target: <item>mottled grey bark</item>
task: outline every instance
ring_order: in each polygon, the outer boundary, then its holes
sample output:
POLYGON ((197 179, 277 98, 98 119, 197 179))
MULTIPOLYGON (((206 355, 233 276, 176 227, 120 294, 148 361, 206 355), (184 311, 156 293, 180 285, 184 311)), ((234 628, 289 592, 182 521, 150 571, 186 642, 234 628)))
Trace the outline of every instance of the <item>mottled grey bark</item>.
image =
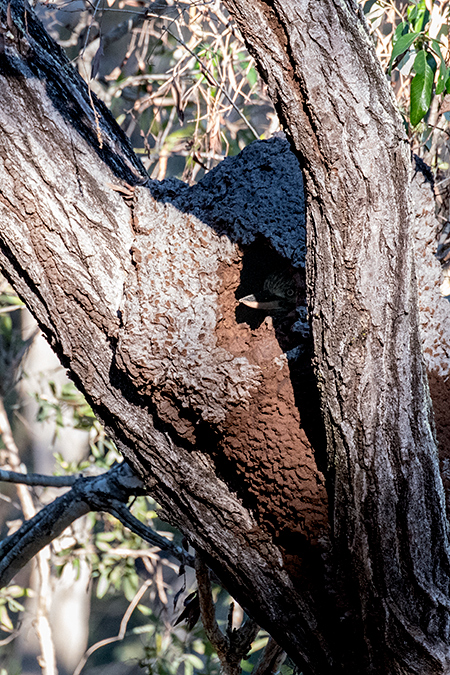
MULTIPOLYGON (((289 360, 285 353, 288 346, 296 357, 307 354, 308 335, 304 312, 293 318, 300 329, 285 348, 276 326, 268 319, 250 328, 244 317, 237 316, 236 288, 248 295, 252 281, 262 282, 270 267, 289 268, 301 293, 304 288, 302 261, 305 249, 301 176, 295 159, 281 139, 255 146, 208 177, 202 185, 190 189, 176 181, 144 187, 143 170, 98 100, 92 104, 85 86, 28 10, 12 1, 10 20, 3 2, 4 47, 0 57, 1 90, 0 121, 1 190, 0 195, 0 265, 35 316, 65 366, 83 390, 119 446, 173 522, 187 535, 243 606, 289 648, 294 657, 310 664, 313 673, 329 669, 329 652, 317 618, 312 582, 303 588, 290 576, 300 556, 318 558, 317 541, 326 534, 326 493, 307 435, 301 427, 290 371, 305 358, 289 360)), ((306 572, 300 567, 296 581, 306 572)))
POLYGON ((308 201, 308 291, 314 339, 315 365, 325 419, 332 508, 332 538, 336 587, 342 606, 342 623, 336 635, 342 642, 352 633, 343 662, 353 671, 388 673, 445 673, 450 669, 449 628, 449 562, 448 529, 428 392, 419 345, 417 294, 413 263, 411 202, 409 193, 410 151, 390 87, 376 57, 358 4, 351 0, 311 2, 227 0, 227 5, 236 20, 268 86, 270 94, 301 158, 308 201))

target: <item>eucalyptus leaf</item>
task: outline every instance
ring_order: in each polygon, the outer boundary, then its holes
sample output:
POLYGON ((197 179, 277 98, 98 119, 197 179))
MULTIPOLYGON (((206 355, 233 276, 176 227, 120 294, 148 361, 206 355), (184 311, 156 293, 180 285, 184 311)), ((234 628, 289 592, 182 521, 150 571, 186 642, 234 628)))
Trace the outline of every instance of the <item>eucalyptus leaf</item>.
POLYGON ((203 663, 201 659, 197 656, 193 654, 187 654, 185 655, 184 656, 184 661, 189 663, 195 668, 199 670, 203 670, 203 663))
POLYGON ((424 50, 421 50, 417 55, 414 64, 414 69, 416 73, 411 83, 410 106, 410 121, 412 126, 416 126, 421 121, 428 111, 430 106, 436 66, 436 62, 433 57, 424 50))
POLYGON ((411 5, 408 7, 407 14, 409 22, 411 23, 415 32, 419 32, 423 31, 430 18, 430 14, 426 6, 425 0, 419 0, 415 5, 411 5))
POLYGON ((440 72, 435 91, 436 95, 439 95, 443 93, 448 79, 449 74, 449 70, 446 66, 443 71, 440 68, 440 72))
POLYGON ((393 48, 389 68, 390 73, 393 62, 401 55, 405 54, 417 38, 419 37, 420 33, 416 32, 411 32, 413 33, 408 33, 399 37, 393 48))
POLYGON ((399 24, 398 25, 395 30, 392 41, 394 46, 400 37, 408 33, 409 33, 409 22, 405 21, 404 21, 399 24))
POLYGON ((439 75, 436 87, 435 93, 438 95, 444 91, 449 72, 444 59, 442 55, 439 43, 437 40, 433 39, 431 42, 434 51, 439 59, 439 75))
POLYGON ((102 599, 100 598, 104 597, 108 590, 110 584, 109 581, 108 574, 106 573, 102 573, 99 579, 98 586, 97 584, 96 594, 97 598, 102 599))

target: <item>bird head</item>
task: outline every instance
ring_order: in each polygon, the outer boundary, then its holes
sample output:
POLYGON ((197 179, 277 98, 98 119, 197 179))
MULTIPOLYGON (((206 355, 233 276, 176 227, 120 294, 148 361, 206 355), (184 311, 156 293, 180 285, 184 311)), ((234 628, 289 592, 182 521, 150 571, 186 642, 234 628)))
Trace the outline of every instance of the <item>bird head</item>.
POLYGON ((243 304, 254 309, 263 310, 272 315, 279 315, 286 314, 293 310, 297 303, 297 288, 291 274, 284 272, 276 272, 269 275, 264 282, 262 290, 256 292, 239 299, 239 303, 243 304))

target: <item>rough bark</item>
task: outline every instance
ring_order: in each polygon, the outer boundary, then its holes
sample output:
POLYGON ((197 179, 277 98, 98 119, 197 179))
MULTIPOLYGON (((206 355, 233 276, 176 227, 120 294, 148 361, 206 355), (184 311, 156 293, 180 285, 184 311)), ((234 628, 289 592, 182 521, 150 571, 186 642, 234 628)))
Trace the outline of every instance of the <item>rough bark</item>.
POLYGON ((282 140, 253 145, 240 157, 225 162, 192 189, 176 181, 148 184, 141 166, 110 118, 22 4, 2 1, 3 51, 0 55, 0 264, 36 316, 47 337, 149 490, 240 602, 307 672, 445 672, 448 667, 447 531, 427 389, 420 352, 408 198, 409 154, 392 98, 353 5, 323 1, 299 8, 300 2, 273 3, 229 1, 303 160, 309 196, 309 300, 326 433, 323 429, 310 365, 312 350, 306 317, 302 185, 298 164, 282 140), (235 300, 251 292, 270 271, 288 270, 297 286, 297 313, 273 320, 246 313, 235 300), (331 501, 331 542, 324 472, 331 501))
POLYGON ((332 535, 336 589, 340 587, 343 612, 340 639, 350 632, 355 635, 354 671, 444 673, 450 669, 448 580, 449 564, 448 531, 427 386, 419 345, 417 298, 411 235, 411 207, 409 191, 410 152, 391 90, 377 61, 357 4, 350 0, 309 2, 227 0, 229 6, 257 62, 282 119, 302 160, 308 198, 308 286, 317 374, 325 420, 332 509, 332 535))
MULTIPOLYGON (((307 366, 308 338, 304 313, 295 319, 300 330, 290 338, 286 325, 259 319, 252 329, 235 311, 237 304, 234 292, 240 285, 245 296, 270 269, 289 268, 298 285, 299 297, 304 293, 304 230, 301 226, 303 207, 299 167, 284 142, 276 139, 223 166, 200 186, 190 189, 176 181, 143 187, 143 170, 107 114, 39 26, 31 12, 12 2, 9 16, 3 3, 4 49, 0 57, 1 88, 0 124, 1 190, 1 266, 40 323, 45 334, 125 454, 172 521, 190 538, 243 606, 313 672, 325 673, 330 667, 329 652, 316 615, 320 593, 315 600, 311 581, 303 588, 288 575, 300 553, 305 559, 295 576, 300 580, 308 565, 321 559, 313 551, 321 532, 326 534, 326 493, 305 430, 301 430, 290 369, 301 373, 307 366), (136 187, 126 202, 116 188, 126 181, 136 187), (287 360, 286 349, 301 358, 287 360), (287 536, 296 528, 294 547, 287 536)), ((299 386, 310 386, 306 376, 299 386)))

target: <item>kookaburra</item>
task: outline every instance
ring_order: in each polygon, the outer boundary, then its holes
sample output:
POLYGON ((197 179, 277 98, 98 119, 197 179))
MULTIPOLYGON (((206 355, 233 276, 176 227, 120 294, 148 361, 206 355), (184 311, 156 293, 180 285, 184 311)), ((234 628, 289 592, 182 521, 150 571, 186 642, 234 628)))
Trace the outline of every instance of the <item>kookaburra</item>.
POLYGON ((266 311, 269 314, 286 314, 295 308, 297 300, 297 290, 296 285, 291 275, 286 272, 277 272, 269 275, 264 282, 262 290, 239 299, 240 303, 252 308, 266 311))

